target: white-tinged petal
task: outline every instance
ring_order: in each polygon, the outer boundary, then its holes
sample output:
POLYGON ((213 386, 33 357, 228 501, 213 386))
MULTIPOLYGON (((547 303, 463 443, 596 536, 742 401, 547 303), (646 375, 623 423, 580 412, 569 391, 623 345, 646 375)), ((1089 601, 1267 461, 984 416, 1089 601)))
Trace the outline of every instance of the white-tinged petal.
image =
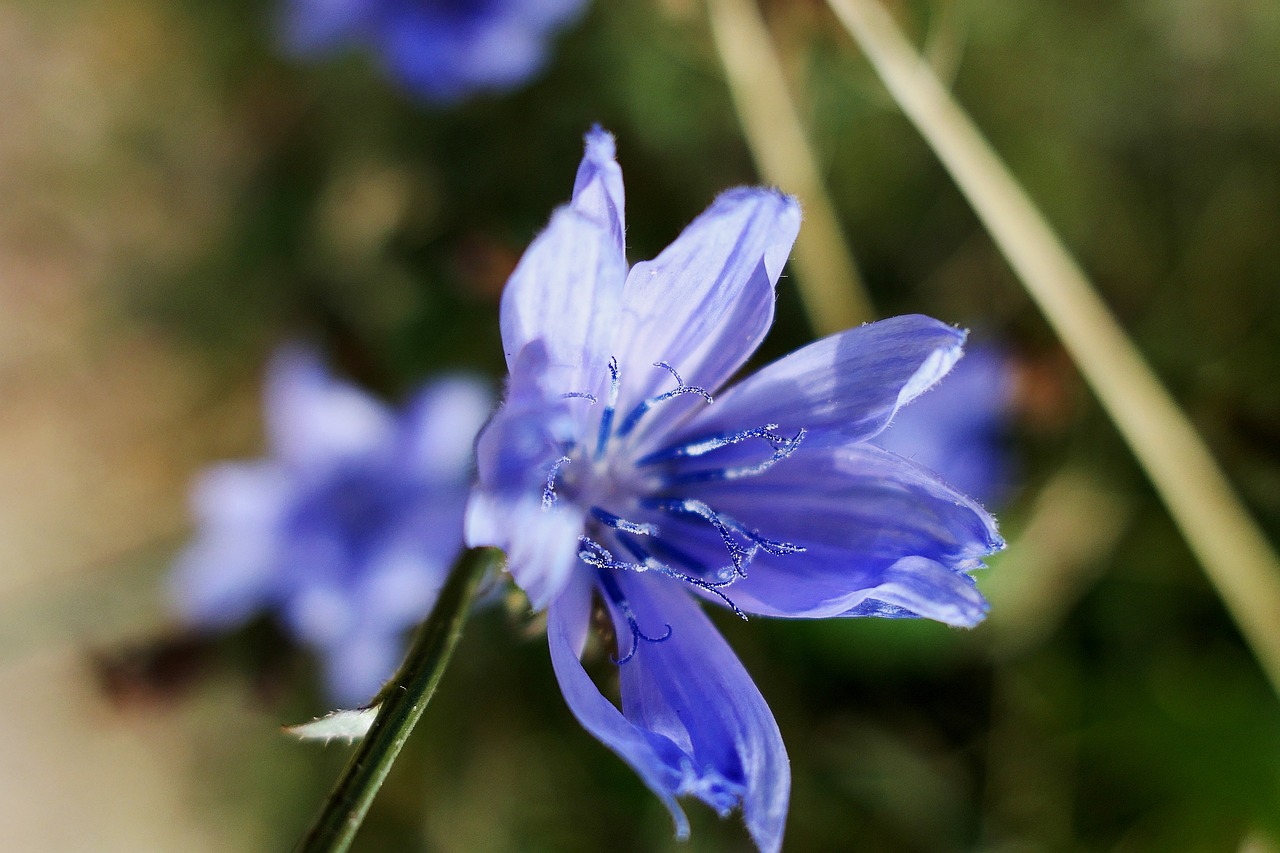
POLYGON ((517 358, 526 345, 539 340, 544 344, 550 366, 566 369, 564 392, 589 391, 607 380, 607 367, 618 320, 618 304, 626 274, 626 262, 610 232, 609 224, 568 206, 555 211, 548 227, 531 243, 505 287, 501 304, 501 333, 509 369, 514 370, 517 358))
MULTIPOLYGON (((669 373, 652 365, 664 361, 680 373, 687 384, 699 386, 712 393, 740 367, 760 343, 773 320, 775 286, 796 237, 801 215, 795 199, 774 190, 742 188, 723 193, 654 260, 636 264, 628 275, 622 301, 621 336, 615 351, 622 369, 623 409, 675 386, 669 373)), ((690 406, 705 405, 693 395, 664 402, 661 423, 670 424, 690 406)), ((641 433, 651 430, 652 418, 639 428, 641 433)))
POLYGON ((584 155, 576 175, 571 206, 596 220, 607 223, 610 235, 615 242, 619 253, 625 256, 625 195, 621 169, 616 161, 616 145, 613 135, 596 125, 586 135, 584 141, 584 155))
POLYGON ((681 429, 682 437, 734 431, 770 423, 778 424, 782 433, 790 436, 802 428, 808 431, 807 442, 862 440, 880 433, 898 409, 944 376, 961 356, 965 332, 923 315, 907 315, 875 322, 822 339, 768 365, 719 395, 714 403, 681 429))
POLYGON ((389 451, 397 432, 396 417, 386 406, 352 385, 333 378, 318 355, 310 348, 287 345, 279 350, 270 363, 266 382, 264 407, 267 426, 275 456, 297 471, 315 474, 355 459, 389 451))
POLYGON ((583 532, 583 516, 574 508, 544 507, 538 498, 501 498, 478 488, 472 494, 467 507, 465 536, 468 547, 498 547, 506 553, 506 568, 527 596, 534 610, 544 610, 562 591, 576 569, 582 569, 578 557, 578 538, 583 532))

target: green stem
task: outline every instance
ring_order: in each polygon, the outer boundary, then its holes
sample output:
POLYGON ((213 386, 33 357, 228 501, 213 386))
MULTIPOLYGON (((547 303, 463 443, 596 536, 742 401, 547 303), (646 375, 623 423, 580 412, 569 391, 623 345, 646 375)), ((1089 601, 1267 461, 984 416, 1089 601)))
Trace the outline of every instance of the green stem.
POLYGON ((376 719, 354 753, 311 827, 297 847, 301 853, 339 853, 349 848, 374 798, 400 751, 433 695, 456 646, 480 581, 493 553, 489 548, 467 552, 454 567, 442 590, 432 614, 421 627, 399 671, 380 695, 382 699, 376 719))

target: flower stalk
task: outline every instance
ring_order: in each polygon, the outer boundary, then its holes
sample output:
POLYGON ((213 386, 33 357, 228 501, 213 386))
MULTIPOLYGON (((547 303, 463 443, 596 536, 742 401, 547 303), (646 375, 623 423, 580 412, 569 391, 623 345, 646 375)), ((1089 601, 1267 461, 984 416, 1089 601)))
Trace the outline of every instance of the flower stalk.
POLYGON ((865 54, 892 96, 951 174, 1034 301, 1051 324, 1145 471, 1276 690, 1280 695, 1280 559, 1243 505, 1201 438, 1041 215, 970 119, 899 30, 889 13, 876 0, 828 0, 830 6, 865 54))
POLYGON ((434 693, 457 644, 481 580, 493 559, 494 549, 474 549, 465 553, 450 573, 431 615, 420 628, 397 674, 379 695, 380 703, 376 719, 350 759, 315 820, 297 848, 300 853, 339 853, 348 849, 384 779, 434 693))

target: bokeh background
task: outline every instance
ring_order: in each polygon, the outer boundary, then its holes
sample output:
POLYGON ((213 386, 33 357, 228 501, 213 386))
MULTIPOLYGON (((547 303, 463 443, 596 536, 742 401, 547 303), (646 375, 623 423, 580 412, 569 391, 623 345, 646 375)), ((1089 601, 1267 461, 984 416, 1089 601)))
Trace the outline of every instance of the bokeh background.
MULTIPOLYGON (((651 257, 723 187, 757 181, 698 0, 598 0, 558 41, 546 73, 522 91, 434 109, 403 93, 358 51, 310 65, 280 55, 271 0, 5 0, 0 5, 0 768, 0 847, 36 851, 288 849, 342 767, 344 747, 292 744, 277 728, 325 711, 314 662, 266 619, 225 637, 193 637, 171 617, 163 586, 169 562, 191 532, 184 498, 192 476, 211 461, 261 453, 260 369, 280 340, 307 336, 347 375, 391 399, 438 370, 459 366, 501 375, 495 301, 519 253, 569 191, 585 128, 597 121, 616 133, 627 185, 631 259, 651 257)), ((717 619, 773 707, 791 755, 794 783, 787 842, 789 850, 1280 850, 1280 704, 1125 447, 951 182, 818 0, 774 0, 763 4, 844 228, 880 313, 927 312, 1009 347, 1018 369, 1008 446, 1018 476, 997 510, 1011 545, 980 581, 994 603, 988 623, 971 632, 902 621, 795 622, 717 619)), ((1094 277, 1106 299, 1193 419, 1274 542, 1280 532, 1280 5, 1269 0, 931 0, 891 6, 1094 277)), ((663 808, 625 765, 576 725, 560 698, 536 621, 514 600, 473 618, 442 688, 377 802, 356 850, 742 850, 748 842, 741 826, 692 803, 693 841, 678 846, 663 808)), ((775 356, 811 338, 796 293, 783 283, 776 326, 760 357, 775 356)))

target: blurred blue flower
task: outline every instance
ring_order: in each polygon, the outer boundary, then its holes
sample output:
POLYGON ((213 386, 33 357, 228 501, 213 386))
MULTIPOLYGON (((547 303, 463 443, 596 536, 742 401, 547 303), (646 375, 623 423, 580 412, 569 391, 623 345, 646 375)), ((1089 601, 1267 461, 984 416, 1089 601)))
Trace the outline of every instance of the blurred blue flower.
POLYGON ((587 0, 286 0, 283 31, 287 48, 298 54, 326 52, 354 42, 374 50, 390 73, 410 91, 436 103, 449 103, 483 90, 508 90, 522 85, 542 69, 550 38, 579 15, 587 0))
POLYGON ((475 435, 492 407, 492 397, 483 382, 461 377, 442 379, 425 386, 401 413, 393 411, 351 385, 332 378, 315 352, 295 346, 281 350, 270 363, 265 390, 265 412, 271 453, 266 459, 214 465, 199 477, 191 496, 199 531, 194 541, 177 560, 172 578, 173 598, 183 618, 206 629, 230 627, 263 610, 276 610, 289 632, 322 654, 329 693, 349 708, 370 699, 399 664, 405 630, 428 615, 444 579, 461 548, 463 515, 475 435))
POLYGON ((954 487, 986 504, 999 504, 1009 491, 1011 480, 1011 463, 1008 441, 1015 386, 1014 368, 1009 354, 994 344, 971 346, 953 370, 929 392, 901 409, 885 430, 871 442, 934 471, 954 487))
POLYGON ((776 282, 797 233, 801 216, 793 198, 762 188, 725 192, 655 260, 628 267, 624 254, 623 186, 611 136, 597 128, 588 134, 570 205, 558 210, 524 255, 502 297, 501 329, 510 372, 505 401, 477 440, 478 483, 467 509, 467 543, 503 547, 509 571, 537 609, 546 608, 552 664, 570 709, 585 727, 628 762, 670 809, 681 837, 689 830, 676 796, 694 795, 723 814, 740 805, 755 844, 769 852, 780 847, 790 788, 788 760, 775 720, 752 680, 700 607, 700 599, 744 613, 794 617, 923 616, 966 627, 982 619, 987 606, 967 573, 1003 543, 989 514, 927 470, 870 443, 900 408, 944 375, 960 355, 965 333, 926 317, 900 317, 854 329, 811 344, 721 392, 721 387, 756 349, 773 320, 776 282), (615 629, 621 710, 603 695, 580 664, 595 601, 601 601, 615 629))

